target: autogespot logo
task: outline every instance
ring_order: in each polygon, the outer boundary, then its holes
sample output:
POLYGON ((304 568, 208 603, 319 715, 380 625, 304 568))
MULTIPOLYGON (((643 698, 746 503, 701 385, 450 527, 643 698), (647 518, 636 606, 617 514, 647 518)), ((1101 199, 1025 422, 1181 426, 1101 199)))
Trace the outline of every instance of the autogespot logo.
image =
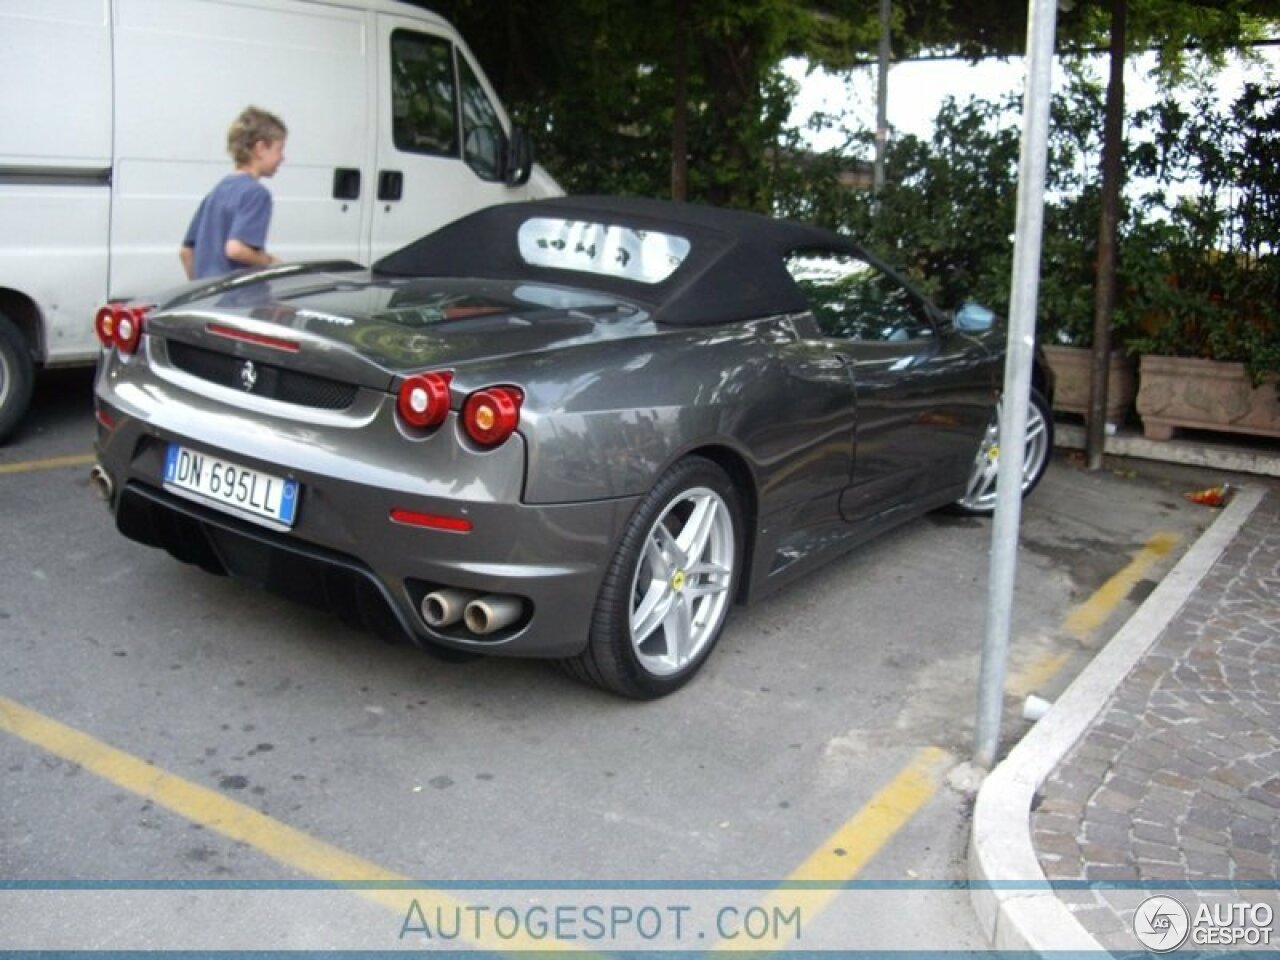
POLYGON ((1157 895, 1149 898, 1140 905, 1134 915, 1133 925, 1135 936, 1146 949, 1156 953, 1164 953, 1177 949, 1187 938, 1190 927, 1190 917, 1184 906, 1172 897, 1157 895))

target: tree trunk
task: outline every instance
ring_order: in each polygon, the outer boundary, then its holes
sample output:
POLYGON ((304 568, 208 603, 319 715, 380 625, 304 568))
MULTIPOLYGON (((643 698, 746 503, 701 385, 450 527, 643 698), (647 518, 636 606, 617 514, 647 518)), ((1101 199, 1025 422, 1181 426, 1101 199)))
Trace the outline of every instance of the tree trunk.
POLYGON ((673 78, 674 82, 671 148, 671 196, 673 200, 682 202, 688 200, 688 80, 689 0, 675 0, 675 24, 673 78))
POLYGON ((1093 355, 1089 413, 1087 419, 1086 456, 1088 470, 1098 470, 1102 466, 1106 435, 1106 410, 1111 328, 1115 302, 1117 257, 1116 246, 1123 172, 1122 167, 1127 0, 1111 0, 1110 71, 1106 99, 1102 164, 1101 213, 1096 271, 1093 355))
POLYGON ((761 113, 758 60, 760 44, 751 27, 744 27, 741 35, 699 36, 708 88, 708 123, 706 133, 706 156, 698 159, 708 164, 709 173, 704 198, 712 205, 765 209, 759 190, 759 178, 755 175, 763 161, 763 147, 753 140, 761 113))

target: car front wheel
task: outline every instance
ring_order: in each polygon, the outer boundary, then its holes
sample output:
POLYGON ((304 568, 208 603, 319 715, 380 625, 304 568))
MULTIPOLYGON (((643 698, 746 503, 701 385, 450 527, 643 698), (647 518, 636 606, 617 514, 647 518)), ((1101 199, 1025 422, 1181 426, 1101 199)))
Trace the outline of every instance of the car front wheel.
MULTIPOLYGON (((1002 399, 998 404, 980 442, 970 474, 965 495, 955 503, 955 508, 964 513, 984 515, 993 513, 996 503, 996 490, 999 460, 1002 399)), ((1038 391, 1032 389, 1027 416, 1021 490, 1023 497, 1027 496, 1039 482, 1047 468, 1053 445, 1053 423, 1048 402, 1038 391)))
POLYGON ((730 479, 719 466, 701 457, 688 457, 670 468, 636 509, 610 563, 596 603, 588 646, 580 655, 562 664, 571 676, 634 699, 653 699, 677 690, 697 672, 719 639, 735 594, 742 563, 742 521, 738 497, 730 479))

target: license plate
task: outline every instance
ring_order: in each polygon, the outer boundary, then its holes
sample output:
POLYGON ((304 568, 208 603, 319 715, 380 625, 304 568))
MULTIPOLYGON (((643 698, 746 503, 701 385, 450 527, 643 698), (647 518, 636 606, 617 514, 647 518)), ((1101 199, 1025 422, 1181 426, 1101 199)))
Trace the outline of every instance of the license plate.
POLYGON ((297 481, 256 470, 175 444, 170 444, 167 449, 164 478, 165 486, 179 493, 187 494, 269 526, 288 529, 293 525, 296 515, 300 491, 297 481))

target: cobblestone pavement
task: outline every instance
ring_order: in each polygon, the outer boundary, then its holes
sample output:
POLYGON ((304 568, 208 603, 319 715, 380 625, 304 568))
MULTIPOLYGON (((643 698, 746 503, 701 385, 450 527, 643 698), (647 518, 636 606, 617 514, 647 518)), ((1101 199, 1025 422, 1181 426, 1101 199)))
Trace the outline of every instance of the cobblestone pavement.
POLYGON ((1048 880, 1114 881, 1128 889, 1098 887, 1058 890, 1078 920, 1105 948, 1131 952, 1134 948, 1133 911, 1154 891, 1170 893, 1194 913, 1200 902, 1269 902, 1280 919, 1280 603, 1280 492, 1271 490, 1148 653, 1126 677, 1086 733, 1040 788, 1031 821, 1033 847, 1048 880))

